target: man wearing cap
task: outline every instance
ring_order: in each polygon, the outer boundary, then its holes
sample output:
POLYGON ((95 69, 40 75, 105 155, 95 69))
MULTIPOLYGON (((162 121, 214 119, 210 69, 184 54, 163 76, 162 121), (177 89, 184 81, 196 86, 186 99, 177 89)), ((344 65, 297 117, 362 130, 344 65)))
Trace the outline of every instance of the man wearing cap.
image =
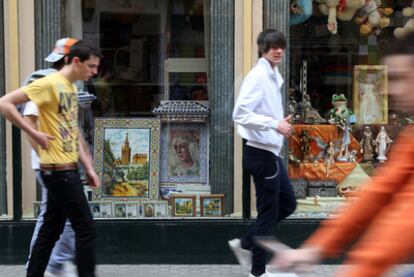
POLYGON ((44 216, 44 224, 40 227, 37 238, 33 246, 27 269, 27 277, 40 277, 44 275, 52 251, 64 228, 66 219, 69 219, 75 232, 76 260, 79 277, 94 277, 96 261, 96 229, 80 178, 78 162, 83 165, 89 185, 93 188, 97 188, 100 182, 92 164, 92 159, 82 142, 83 137, 79 130, 78 121, 77 89, 74 84, 77 80, 88 80, 97 74, 98 67, 102 56, 98 50, 79 40, 71 46, 62 69, 6 94, 0 98, 0 113, 12 123, 21 129, 32 139, 39 154, 41 178, 48 191, 46 210, 44 216), (33 101, 39 109, 38 129, 33 127, 25 121, 15 106, 29 101, 33 101))
MULTIPOLYGON (((75 256, 75 234, 70 224, 69 220, 67 220, 63 231, 59 239, 56 243, 51 255, 48 266, 45 273, 45 277, 61 276, 62 277, 77 277, 73 263, 75 256)), ((43 69, 34 72, 24 81, 23 85, 27 85, 36 80, 59 70, 64 66, 64 58, 69 52, 70 46, 72 46, 77 40, 70 38, 62 38, 56 42, 54 49, 44 60, 53 63, 53 68, 43 69)), ((42 185, 42 201, 40 211, 33 234, 30 246, 30 253, 37 238, 39 230, 44 222, 44 217, 47 206, 47 190, 44 185, 40 175, 39 155, 35 150, 37 148, 36 144, 29 136, 28 139, 32 147, 31 159, 32 161, 32 167, 35 172, 37 182, 42 185)), ((39 114, 38 108, 34 102, 29 101, 21 108, 25 121, 33 127, 37 129, 37 122, 39 114)))

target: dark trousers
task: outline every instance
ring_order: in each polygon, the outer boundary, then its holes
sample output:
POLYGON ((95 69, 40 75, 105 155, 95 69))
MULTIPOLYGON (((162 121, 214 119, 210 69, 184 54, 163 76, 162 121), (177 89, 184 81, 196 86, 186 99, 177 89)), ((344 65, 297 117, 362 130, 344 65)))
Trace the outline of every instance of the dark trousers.
POLYGON ((254 244, 254 237, 269 236, 273 234, 273 229, 276 225, 276 223, 293 213, 296 208, 296 201, 292 187, 289 180, 287 172, 283 164, 283 160, 271 152, 246 145, 243 155, 243 166, 247 172, 253 176, 256 190, 256 196, 257 218, 255 223, 248 232, 242 239, 242 247, 253 251, 253 257, 251 273, 258 276, 264 273, 267 259, 267 252, 254 244))
POLYGON ((53 248, 64 228, 66 219, 69 219, 75 232, 76 244, 76 260, 78 269, 79 277, 90 277, 95 276, 95 271, 96 255, 95 251, 96 229, 89 207, 87 200, 84 193, 79 174, 78 169, 73 170, 61 171, 42 171, 41 176, 48 191, 47 202, 47 208, 44 217, 44 223, 41 227, 32 250, 27 270, 27 277, 42 277, 46 268, 53 248))

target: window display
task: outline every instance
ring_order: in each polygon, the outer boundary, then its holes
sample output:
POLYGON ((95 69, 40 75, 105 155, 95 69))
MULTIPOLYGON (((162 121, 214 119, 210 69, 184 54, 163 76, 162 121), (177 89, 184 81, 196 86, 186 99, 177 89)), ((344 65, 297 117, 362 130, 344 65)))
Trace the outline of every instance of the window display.
POLYGON ((199 200, 201 195, 210 195, 211 189, 208 180, 208 144, 209 140, 208 125, 209 107, 208 74, 209 68, 207 56, 209 43, 208 12, 208 1, 202 0, 181 1, 177 0, 141 1, 127 5, 122 1, 112 1, 105 0, 97 2, 84 13, 81 29, 85 40, 100 47, 107 61, 102 64, 99 77, 87 86, 98 98, 92 105, 93 117, 83 120, 92 122, 82 126, 90 126, 84 130, 94 129, 93 141, 95 168, 100 175, 102 184, 100 189, 93 192, 91 199, 99 209, 99 218, 155 218, 177 216, 200 216, 199 200), (173 200, 181 195, 195 196, 191 203, 194 207, 189 212, 184 200, 173 200), (103 217, 102 212, 103 202, 112 204, 110 212, 109 205, 103 217))
MULTIPOLYGON (((350 197, 356 195, 376 171, 379 166, 387 166, 386 162, 388 154, 392 149, 393 140, 405 125, 413 123, 412 119, 399 111, 390 110, 388 106, 388 68, 382 64, 381 57, 389 46, 388 42, 395 37, 402 37, 411 24, 413 13, 412 1, 386 1, 332 1, 318 0, 313 2, 313 15, 298 24, 291 24, 291 42, 289 97, 289 112, 293 115, 295 132, 289 141, 289 174, 298 199, 298 211, 291 217, 325 217, 330 215, 336 207, 343 204, 350 197)), ((301 1, 290 1, 298 6, 301 1)), ((290 12, 295 14, 295 9, 290 12)))

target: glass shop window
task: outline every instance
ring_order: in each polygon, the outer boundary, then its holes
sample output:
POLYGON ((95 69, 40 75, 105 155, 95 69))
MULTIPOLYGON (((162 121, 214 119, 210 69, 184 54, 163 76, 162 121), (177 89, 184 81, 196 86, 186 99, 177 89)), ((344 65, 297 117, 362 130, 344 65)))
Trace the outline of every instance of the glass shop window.
POLYGON ((382 55, 387 48, 391 39, 406 32, 405 24, 411 17, 403 16, 414 10, 411 1, 368 1, 365 5, 350 7, 351 1, 343 1, 334 9, 328 9, 324 1, 298 1, 292 1, 290 29, 290 75, 288 103, 289 111, 294 117, 295 132, 289 142, 289 174, 295 189, 298 200, 298 209, 292 217, 327 217, 336 208, 358 193, 362 186, 376 172, 376 168, 384 163, 393 146, 391 140, 396 137, 402 126, 408 123, 410 119, 388 108, 387 85, 388 80, 387 69, 382 63, 382 55))
POLYGON ((224 195, 212 194, 208 181, 208 84, 209 6, 206 0, 84 0, 66 2, 67 10, 82 9, 81 18, 75 20, 79 14, 70 12, 66 23, 73 36, 80 35, 83 39, 100 48, 104 58, 100 67, 99 76, 86 85, 87 91, 97 97, 89 107, 84 108, 81 121, 85 136, 94 151, 94 165, 102 181, 100 189, 88 192, 91 210, 95 218, 108 219, 139 218, 200 217, 206 216, 219 217, 223 215, 224 195), (192 112, 194 116, 188 117, 188 112, 192 112))
POLYGON ((179 1, 157 0, 159 1, 82 1, 83 6, 82 15, 82 31, 84 39, 100 47, 105 59, 100 75, 94 83, 97 98, 92 107, 95 116, 135 116, 152 115, 151 110, 160 104, 160 100, 189 100, 208 99, 206 66, 197 66, 201 63, 206 65, 206 58, 207 32, 205 26, 205 6, 204 1, 197 0, 185 1, 179 1))

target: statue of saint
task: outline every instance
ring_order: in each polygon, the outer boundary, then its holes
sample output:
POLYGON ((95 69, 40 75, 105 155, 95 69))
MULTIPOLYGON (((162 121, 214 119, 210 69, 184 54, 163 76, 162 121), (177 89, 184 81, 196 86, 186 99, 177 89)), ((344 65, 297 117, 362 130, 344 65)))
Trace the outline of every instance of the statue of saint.
POLYGON ((384 126, 382 126, 379 133, 378 134, 375 141, 376 145, 376 153, 378 154, 377 158, 379 162, 384 162, 386 159, 387 161, 386 153, 387 155, 389 149, 389 145, 393 142, 389 137, 386 131, 384 126))

